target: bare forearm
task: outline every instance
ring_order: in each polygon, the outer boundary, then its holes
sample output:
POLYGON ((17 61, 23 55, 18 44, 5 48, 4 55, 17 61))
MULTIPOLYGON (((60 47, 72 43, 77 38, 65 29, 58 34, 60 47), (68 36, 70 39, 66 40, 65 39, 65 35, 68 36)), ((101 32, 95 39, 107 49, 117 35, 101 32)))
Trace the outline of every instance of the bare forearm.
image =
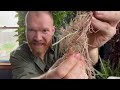
POLYGON ((94 66, 98 61, 98 56, 99 52, 98 54, 98 48, 93 48, 95 49, 89 49, 89 53, 91 60, 92 58, 93 64, 94 66))

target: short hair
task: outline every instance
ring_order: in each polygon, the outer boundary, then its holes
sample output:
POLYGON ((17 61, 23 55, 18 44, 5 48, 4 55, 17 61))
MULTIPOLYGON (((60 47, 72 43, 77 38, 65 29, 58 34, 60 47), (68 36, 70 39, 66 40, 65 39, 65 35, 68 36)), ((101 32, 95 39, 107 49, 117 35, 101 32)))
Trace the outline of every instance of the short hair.
POLYGON ((30 13, 36 13, 34 14, 39 15, 41 13, 45 13, 49 15, 53 21, 54 24, 53 16, 51 11, 28 11, 25 17, 25 23, 26 25, 27 18, 30 13))

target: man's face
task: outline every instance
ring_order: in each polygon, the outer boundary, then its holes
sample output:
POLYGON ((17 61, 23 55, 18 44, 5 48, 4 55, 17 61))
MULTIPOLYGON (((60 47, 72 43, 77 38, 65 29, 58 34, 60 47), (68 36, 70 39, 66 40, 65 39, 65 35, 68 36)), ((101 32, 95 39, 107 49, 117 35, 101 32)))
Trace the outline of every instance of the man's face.
POLYGON ((42 13, 38 16, 37 16, 34 14, 29 15, 29 16, 27 20, 27 30, 26 35, 28 43, 33 53, 37 54, 41 54, 46 52, 46 51, 50 45, 52 40, 52 36, 53 36, 55 30, 54 29, 53 22, 51 18, 48 14, 42 13))

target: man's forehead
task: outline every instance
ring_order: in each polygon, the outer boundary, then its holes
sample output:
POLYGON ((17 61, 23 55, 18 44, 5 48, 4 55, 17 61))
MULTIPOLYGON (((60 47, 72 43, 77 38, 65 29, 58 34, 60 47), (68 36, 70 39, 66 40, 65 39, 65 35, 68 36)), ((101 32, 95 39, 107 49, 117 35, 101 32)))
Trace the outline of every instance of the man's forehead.
POLYGON ((34 15, 46 14, 48 14, 52 19, 52 14, 48 11, 28 11, 27 15, 36 14, 34 15))
POLYGON ((26 22, 27 24, 32 22, 33 20, 33 23, 36 22, 48 23, 52 24, 51 23, 53 24, 53 20, 50 16, 50 15, 44 12, 32 12, 28 13, 28 14, 26 18, 27 19, 26 22))

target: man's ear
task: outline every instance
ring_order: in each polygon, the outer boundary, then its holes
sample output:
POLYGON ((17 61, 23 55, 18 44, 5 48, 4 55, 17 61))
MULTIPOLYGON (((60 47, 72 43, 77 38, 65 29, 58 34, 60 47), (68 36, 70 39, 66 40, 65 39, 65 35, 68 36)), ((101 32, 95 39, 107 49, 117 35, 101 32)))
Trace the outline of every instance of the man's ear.
POLYGON ((55 26, 54 25, 52 30, 54 35, 55 30, 55 26))

